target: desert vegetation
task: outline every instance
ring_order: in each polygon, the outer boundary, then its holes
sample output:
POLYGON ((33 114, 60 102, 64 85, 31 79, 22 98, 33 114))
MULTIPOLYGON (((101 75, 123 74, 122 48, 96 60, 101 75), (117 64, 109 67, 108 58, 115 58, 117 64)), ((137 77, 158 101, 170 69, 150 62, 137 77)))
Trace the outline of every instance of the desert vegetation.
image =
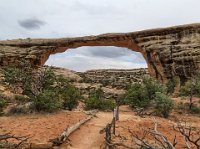
MULTIPOLYGON (((38 70, 33 70, 27 62, 23 62, 21 66, 17 67, 13 66, 4 68, 3 72, 4 74, 4 80, 3 80, 6 85, 10 87, 13 92, 16 93, 15 100, 17 102, 17 106, 16 106, 11 109, 11 113, 19 112, 23 113, 25 112, 24 108, 28 105, 30 111, 37 111, 52 112, 61 109, 66 109, 71 110, 77 106, 80 95, 78 90, 71 84, 70 84, 68 80, 62 76, 56 76, 51 67, 45 67, 38 70)), ((2 99, 2 106, 4 105, 2 99)))
POLYGON ((109 99, 111 98, 106 99, 104 95, 103 91, 100 87, 99 89, 95 90, 94 91, 90 93, 89 97, 86 101, 86 110, 95 109, 102 110, 104 111, 109 110, 111 111, 115 108, 116 104, 114 99, 109 99))
POLYGON ((163 85, 159 83, 159 82, 148 76, 145 76, 142 83, 137 83, 133 84, 124 96, 125 103, 127 103, 131 108, 135 109, 140 108, 144 109, 145 108, 154 107, 154 112, 158 115, 162 116, 166 118, 170 115, 169 114, 173 108, 173 102, 171 98, 167 95, 167 88, 163 85))
MULTIPOLYGON (((116 79, 115 85, 110 84, 107 78, 105 79, 98 80, 94 83, 91 78, 86 75, 78 81, 78 84, 89 85, 85 89, 77 88, 76 82, 70 81, 64 76, 55 73, 53 67, 41 67, 34 70, 27 62, 21 62, 20 67, 12 66, 6 67, 2 70, 3 74, 3 78, 2 82, 13 94, 12 98, 1 94, 0 99, 0 111, 1 115, 5 115, 4 112, 7 107, 9 107, 9 115, 17 114, 38 113, 51 113, 63 110, 67 110, 71 111, 81 103, 83 104, 82 110, 88 111, 97 109, 97 110, 105 112, 111 112, 115 107, 123 105, 131 107, 131 113, 142 119, 152 117, 156 117, 156 119, 163 119, 175 123, 173 130, 177 135, 185 138, 185 147, 190 146, 194 148, 199 145, 198 139, 199 131, 194 131, 200 128, 190 126, 182 125, 182 121, 172 120, 174 116, 180 113, 183 114, 190 114, 198 117, 200 111, 198 99, 200 95, 200 82, 199 75, 186 82, 181 86, 180 93, 180 97, 176 99, 172 97, 176 83, 172 80, 163 85, 160 82, 146 74, 143 74, 141 78, 131 83, 125 83, 129 86, 120 85, 119 80, 116 79), (114 90, 115 93, 107 95, 105 88, 114 90), (116 94, 122 88, 124 92, 116 94), (195 136, 190 134, 194 132, 195 136)), ((128 134, 121 136, 123 141, 124 142, 111 142, 111 147, 118 147, 122 145, 125 148, 134 148, 135 145, 142 148, 176 148, 176 145, 179 139, 173 138, 173 140, 159 129, 157 121, 153 120, 154 126, 150 125, 153 129, 149 128, 145 128, 139 132, 131 128, 126 130, 128 134), (126 141, 130 142, 130 136, 133 144, 131 145, 126 141), (129 136, 129 139, 125 140, 123 139, 129 136)), ((4 136, 19 138, 18 142, 25 142, 28 136, 22 136, 23 140, 20 140, 21 136, 17 136, 9 133, 3 133, 4 136)), ((120 135, 120 131, 116 127, 116 132, 120 135)), ((120 125, 121 122, 117 122, 116 125, 120 125)), ((106 77, 106 71, 103 71, 103 72, 106 77)), ((92 76, 96 74, 92 72, 92 76)), ((115 80, 113 76, 111 80, 115 80)), ((11 144, 15 146, 19 144, 11 144)), ((101 74, 98 71, 98 76, 101 74)), ((6 138, 3 142, 4 142, 8 139, 6 138)))
POLYGON ((196 114, 200 113, 200 109, 199 105, 195 105, 193 101, 193 97, 200 97, 200 75, 195 76, 194 78, 192 78, 189 80, 181 87, 180 92, 180 96, 185 96, 187 97, 189 101, 188 108, 187 108, 190 112, 194 113, 198 113, 196 114))
POLYGON ((178 122, 170 127, 166 129, 170 130, 171 128, 171 132, 174 132, 169 134, 165 132, 161 132, 167 127, 165 126, 160 126, 157 120, 158 119, 153 118, 151 119, 147 119, 153 122, 150 127, 142 127, 137 130, 132 127, 126 128, 126 134, 125 136, 121 134, 117 134, 118 136, 116 140, 115 138, 115 141, 110 142, 109 146, 118 148, 119 147, 130 149, 140 148, 161 149, 168 149, 185 148, 189 149, 193 148, 195 149, 199 149, 200 145, 200 137, 199 132, 200 134, 200 130, 199 128, 195 128, 183 122, 178 122))
POLYGON ((3 114, 3 109, 6 105, 6 101, 3 96, 4 95, 0 95, 0 115, 3 114))
MULTIPOLYGON (((184 115, 184 119, 181 119, 180 115, 176 117, 178 111, 181 106, 181 114, 185 115, 191 114, 195 114, 198 120, 199 114, 199 96, 199 76, 192 78, 186 82, 181 86, 180 93, 181 98, 171 98, 174 88, 174 82, 170 82, 165 85, 161 84, 156 80, 148 76, 145 76, 142 82, 133 84, 129 89, 124 95, 124 103, 129 105, 137 115, 142 117, 146 122, 142 122, 141 124, 137 125, 134 119, 131 125, 131 120, 128 122, 118 122, 118 129, 123 129, 123 131, 118 131, 113 140, 111 139, 111 128, 106 134, 109 132, 110 138, 106 138, 108 143, 106 144, 110 147, 134 149, 135 148, 149 148, 153 149, 162 148, 166 149, 185 148, 191 149, 189 148, 200 149, 200 129, 197 121, 197 125, 195 126, 191 124, 192 120, 188 121, 184 115), (159 123, 163 123, 161 116, 171 123, 169 126, 159 126, 157 119, 159 119, 159 123), (143 126, 148 124, 150 119, 154 122, 149 124, 149 126, 143 126), (172 133, 167 134, 166 129, 172 133), (183 105, 182 100, 186 101, 183 105), (159 116, 156 118, 154 117, 159 116), (148 121, 145 120, 148 119, 148 121)), ((110 123, 110 128, 115 127, 110 123)))

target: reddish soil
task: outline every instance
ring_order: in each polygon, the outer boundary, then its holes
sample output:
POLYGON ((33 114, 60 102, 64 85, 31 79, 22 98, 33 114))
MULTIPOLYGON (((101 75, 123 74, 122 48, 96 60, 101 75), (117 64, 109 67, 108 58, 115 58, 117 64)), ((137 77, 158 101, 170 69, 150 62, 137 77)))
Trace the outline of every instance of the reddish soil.
MULTIPOLYGON (((84 118, 88 116, 82 112, 57 112, 59 113, 43 114, 38 114, 4 117, 0 117, 0 133, 4 133, 9 132, 18 136, 26 135, 30 135, 30 141, 36 143, 44 143, 49 141, 47 140, 57 137, 67 127, 74 124, 84 118)), ((99 131, 104 128, 105 128, 106 124, 110 123, 113 115, 112 112, 98 112, 96 117, 95 117, 80 127, 80 128, 69 136, 71 146, 67 142, 62 145, 59 149, 99 149, 103 148, 105 143, 104 140, 105 134, 99 134, 99 131)), ((128 130, 129 129, 134 133, 140 136, 142 135, 143 129, 153 128, 154 125, 152 121, 151 117, 147 116, 144 118, 138 116, 127 106, 121 106, 120 111, 119 120, 116 125, 116 136, 113 136, 113 140, 118 142, 122 142, 131 146, 135 145, 130 141, 131 136, 128 130), (127 138, 128 140, 124 139, 127 138)), ((184 141, 182 136, 173 129, 173 125, 176 125, 177 119, 186 122, 197 130, 200 129, 200 116, 186 113, 181 114, 175 111, 174 111, 167 120, 159 117, 155 117, 158 124, 158 130, 168 137, 170 141, 174 139, 175 133, 176 135, 178 144, 177 145, 177 149, 180 149, 184 147, 184 141)), ((149 136, 146 138, 152 141, 152 137, 149 136)), ((174 99, 178 103, 179 99, 174 99)), ((195 99, 198 103, 200 101, 195 99)), ((81 103, 79 107, 82 107, 81 103)))
POLYGON ((0 117, 0 133, 4 133, 9 132, 16 135, 17 136, 22 136, 26 135, 30 136, 29 142, 34 143, 45 143, 49 141, 49 139, 53 139, 60 135, 63 131, 66 128, 76 123, 80 120, 88 116, 85 113, 81 112, 57 112, 59 113, 43 114, 39 114, 23 115, 4 117, 0 117))
MULTIPOLYGON (((80 129, 76 130, 69 138, 71 140, 70 143, 72 145, 67 144, 67 143, 62 145, 59 149, 101 149, 105 148, 105 141, 104 136, 105 138, 105 132, 104 134, 100 134, 99 131, 103 129, 106 125, 112 121, 113 113, 111 112, 98 112, 97 115, 97 117, 95 117, 88 122, 81 126, 80 129)), ((133 112, 129 113, 120 112, 120 119, 124 121, 129 120, 134 118, 133 112)), ((123 111, 125 107, 121 107, 120 110, 123 111)))
MULTIPOLYGON (((132 113, 133 115, 132 119, 123 120, 121 119, 117 122, 116 129, 117 130, 116 135, 114 138, 115 142, 122 142, 130 146, 135 146, 135 144, 129 140, 132 140, 131 134, 129 131, 129 129, 135 134, 142 137, 144 128, 145 129, 149 129, 149 128, 153 129, 154 128, 154 124, 152 118, 148 117, 143 118, 136 115, 130 110, 125 111, 127 112, 123 112, 123 114, 127 113, 128 114, 132 113)), ((187 124, 195 128, 195 129, 200 131, 200 116, 196 115, 181 114, 173 113, 172 114, 169 118, 170 119, 159 118, 161 117, 155 117, 158 124, 158 131, 162 132, 165 136, 166 135, 169 140, 173 142, 174 137, 176 136, 178 144, 177 144, 176 148, 179 149, 183 148, 185 144, 184 145, 184 140, 180 133, 176 132, 173 128, 174 125, 175 127, 177 123, 177 119, 182 121, 187 122, 187 124)), ((148 136, 147 137, 147 138, 150 142, 153 141, 152 137, 148 136)), ((123 149, 123 147, 118 147, 118 149, 123 149)), ((195 137, 197 137, 200 135, 198 134, 197 133, 195 137)), ((124 107, 122 108, 127 108, 128 110, 128 107, 124 107)))
POLYGON ((61 149, 103 149, 105 144, 104 139, 104 135, 106 134, 100 134, 99 131, 105 127, 112 119, 112 113, 110 112, 98 112, 96 116, 88 122, 81 126, 80 128, 70 135, 69 139, 71 140, 70 143, 72 145, 67 144, 67 143, 62 145, 60 148, 61 149))
MULTIPOLYGON (((178 97, 176 98, 172 98, 176 105, 183 103, 185 104, 189 104, 189 97, 178 97)), ((193 97, 192 100, 193 104, 197 106, 200 106, 200 98, 196 97, 193 97)))

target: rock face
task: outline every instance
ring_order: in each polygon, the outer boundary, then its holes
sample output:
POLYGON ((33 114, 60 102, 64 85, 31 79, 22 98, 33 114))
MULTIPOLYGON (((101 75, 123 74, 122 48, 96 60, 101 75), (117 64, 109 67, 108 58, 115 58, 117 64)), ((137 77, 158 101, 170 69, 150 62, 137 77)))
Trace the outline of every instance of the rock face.
POLYGON ((0 41, 0 66, 6 66, 12 64, 17 64, 19 60, 23 58, 29 60, 33 66, 39 66, 43 65, 51 54, 53 54, 66 51, 67 49, 80 47, 83 46, 110 46, 125 47, 133 51, 140 52, 144 57, 148 65, 148 70, 150 75, 156 78, 162 82, 166 82, 170 79, 174 79, 178 85, 183 82, 188 78, 194 75, 200 68, 200 23, 194 24, 164 28, 141 31, 137 32, 127 33, 122 33, 104 34, 96 36, 92 36, 73 38, 49 39, 20 39, 14 40, 0 41))
POLYGON ((144 77, 144 75, 148 75, 147 69, 143 68, 139 69, 106 69, 92 70, 81 73, 78 74, 84 79, 82 80, 86 83, 93 83, 102 84, 103 87, 108 87, 106 86, 113 88, 126 90, 129 87, 134 83, 142 82, 142 77, 144 77))
POLYGON ((89 96, 89 94, 96 90, 100 88, 102 89, 106 98, 112 98, 114 99, 119 96, 125 93, 125 92, 132 84, 136 83, 141 82, 144 75, 148 75, 147 69, 143 68, 139 69, 102 69, 92 70, 84 72, 77 72, 62 68, 57 67, 53 67, 53 71, 54 71, 56 75, 62 75, 72 83, 75 87, 79 89, 80 93, 83 97, 87 99, 89 96))

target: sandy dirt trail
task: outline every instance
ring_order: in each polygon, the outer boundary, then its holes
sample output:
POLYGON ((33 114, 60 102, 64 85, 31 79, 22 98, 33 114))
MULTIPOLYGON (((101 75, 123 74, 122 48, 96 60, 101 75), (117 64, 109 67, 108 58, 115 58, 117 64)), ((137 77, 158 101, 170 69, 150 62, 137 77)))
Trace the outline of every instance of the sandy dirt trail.
POLYGON ((112 113, 110 112, 98 112, 97 115, 98 116, 93 118, 93 119, 86 123, 82 126, 69 137, 71 145, 71 146, 64 144, 59 148, 61 149, 99 149, 103 147, 104 143, 104 134, 100 134, 99 131, 105 127, 107 123, 109 123, 112 119, 112 113))
MULTIPOLYGON (((59 148, 62 149, 101 149, 105 147, 105 145, 104 138, 105 134, 100 134, 99 131, 104 128, 105 128, 106 125, 111 122, 113 115, 113 113, 111 112, 98 112, 97 115, 98 116, 93 118, 93 119, 86 123, 82 126, 69 137, 71 145, 71 146, 64 144, 59 148)), ((133 118, 133 117, 132 113, 122 112, 121 111, 120 115, 120 120, 125 120, 133 118)), ((123 111, 123 106, 121 110, 120 110, 123 111)))

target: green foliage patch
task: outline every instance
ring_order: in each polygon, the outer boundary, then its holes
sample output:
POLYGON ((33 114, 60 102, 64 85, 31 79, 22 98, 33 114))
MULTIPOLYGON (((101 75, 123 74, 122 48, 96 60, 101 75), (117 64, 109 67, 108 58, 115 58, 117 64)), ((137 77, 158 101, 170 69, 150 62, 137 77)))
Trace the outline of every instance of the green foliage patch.
POLYGON ((156 106, 156 108, 155 106, 156 110, 157 114, 158 114, 163 117, 166 118, 168 117, 170 113, 173 108, 173 104, 172 99, 165 94, 158 92, 156 92, 155 102, 156 106))
POLYGON ((14 88, 19 88, 23 89, 22 96, 16 96, 15 98, 18 103, 21 104, 28 102, 27 99, 31 102, 32 102, 32 110, 40 111, 51 112, 58 110, 62 108, 71 110, 75 107, 76 107, 78 103, 78 99, 80 98, 79 92, 73 85, 69 83, 69 81, 62 76, 56 76, 54 73, 52 68, 50 67, 41 68, 40 70, 36 70, 32 69, 30 65, 29 66, 27 62, 27 66, 25 63, 22 67, 17 67, 13 66, 4 68, 4 82, 14 88))
POLYGON ((51 91, 52 90, 44 90, 44 91, 36 95, 36 96, 33 101, 34 109, 35 110, 39 111, 52 112, 58 110, 60 107, 61 109, 61 104, 58 98, 57 97, 56 93, 51 91))
POLYGON ((0 101, 0 115, 3 111, 3 109, 6 105, 6 101, 5 100, 1 98, 0 101))
POLYGON ((124 96, 124 100, 126 104, 129 104, 131 108, 147 108, 151 106, 154 106, 156 110, 156 113, 161 116, 167 118, 173 107, 173 103, 171 99, 167 95, 167 88, 156 80, 148 76, 145 76, 142 83, 136 83, 131 86, 131 87, 124 96))
POLYGON ((113 110, 115 108, 116 104, 114 100, 112 99, 105 99, 104 94, 101 88, 100 88, 96 90, 95 90, 91 93, 89 97, 86 101, 85 103, 86 105, 86 110, 96 109, 104 111, 109 110, 113 110))
POLYGON ((199 97, 200 97, 200 76, 198 75, 185 82, 186 83, 182 86, 181 87, 180 92, 180 96, 188 96, 189 98, 189 108, 190 112, 198 111, 197 109, 199 108, 195 107, 194 103, 193 102, 193 98, 194 96, 199 97))
POLYGON ((150 100, 148 98, 147 93, 144 86, 142 84, 136 83, 137 84, 133 84, 132 86, 124 96, 125 103, 130 105, 132 108, 137 107, 141 107, 145 108, 146 107, 150 104, 150 100))

